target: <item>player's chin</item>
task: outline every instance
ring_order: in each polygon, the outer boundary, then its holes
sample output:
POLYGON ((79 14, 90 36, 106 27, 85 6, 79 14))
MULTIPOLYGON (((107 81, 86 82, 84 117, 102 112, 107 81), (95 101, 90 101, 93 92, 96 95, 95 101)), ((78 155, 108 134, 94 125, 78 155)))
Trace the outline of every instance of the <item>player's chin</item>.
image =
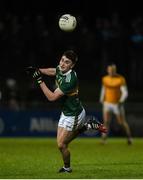
POLYGON ((61 68, 61 72, 64 73, 68 72, 67 71, 67 69, 63 68, 61 68))

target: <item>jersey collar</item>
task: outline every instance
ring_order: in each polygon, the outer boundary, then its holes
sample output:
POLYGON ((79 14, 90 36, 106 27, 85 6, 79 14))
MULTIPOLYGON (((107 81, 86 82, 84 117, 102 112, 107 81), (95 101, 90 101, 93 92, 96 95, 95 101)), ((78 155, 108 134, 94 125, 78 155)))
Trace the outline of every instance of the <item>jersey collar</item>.
POLYGON ((66 75, 70 73, 71 73, 72 69, 71 69, 65 73, 62 73, 61 68, 60 70, 60 65, 59 68, 62 75, 66 75))

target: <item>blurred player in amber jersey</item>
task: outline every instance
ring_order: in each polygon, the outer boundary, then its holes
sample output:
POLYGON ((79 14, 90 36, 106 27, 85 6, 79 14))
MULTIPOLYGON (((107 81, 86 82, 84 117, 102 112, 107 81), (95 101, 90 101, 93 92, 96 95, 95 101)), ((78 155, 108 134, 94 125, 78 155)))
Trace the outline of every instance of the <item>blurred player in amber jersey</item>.
MULTIPOLYGON (((132 141, 130 129, 125 117, 124 103, 126 99, 128 96, 128 91, 125 78, 121 75, 117 73, 117 68, 115 64, 111 64, 107 66, 107 72, 108 74, 102 77, 102 86, 100 96, 100 101, 103 105, 103 118, 104 124, 108 130, 109 128, 111 117, 111 115, 114 114, 116 118, 118 123, 122 126, 125 131, 127 136, 127 140, 128 144, 132 144, 132 141)), ((103 133, 102 132, 102 137, 103 143, 105 143, 107 138, 107 134, 103 133)))

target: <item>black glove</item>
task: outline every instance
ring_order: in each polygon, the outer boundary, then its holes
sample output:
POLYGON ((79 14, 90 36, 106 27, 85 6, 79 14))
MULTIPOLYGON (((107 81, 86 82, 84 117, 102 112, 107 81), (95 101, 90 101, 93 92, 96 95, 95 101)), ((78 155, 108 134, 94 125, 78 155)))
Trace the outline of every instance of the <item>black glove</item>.
POLYGON ((33 77, 34 72, 38 70, 38 68, 30 66, 26 68, 26 73, 32 77, 33 77))
POLYGON ((32 77, 36 80, 38 84, 41 84, 43 81, 41 72, 38 70, 37 70, 33 73, 32 77))

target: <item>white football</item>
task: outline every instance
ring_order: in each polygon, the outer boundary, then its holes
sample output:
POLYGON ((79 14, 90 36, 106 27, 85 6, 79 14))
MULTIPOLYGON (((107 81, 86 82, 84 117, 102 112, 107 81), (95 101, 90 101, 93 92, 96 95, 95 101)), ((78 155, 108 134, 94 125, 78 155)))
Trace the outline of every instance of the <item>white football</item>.
POLYGON ((69 32, 73 31, 75 29, 77 25, 77 21, 75 17, 70 14, 66 14, 62 15, 59 19, 59 26, 61 30, 69 32))

